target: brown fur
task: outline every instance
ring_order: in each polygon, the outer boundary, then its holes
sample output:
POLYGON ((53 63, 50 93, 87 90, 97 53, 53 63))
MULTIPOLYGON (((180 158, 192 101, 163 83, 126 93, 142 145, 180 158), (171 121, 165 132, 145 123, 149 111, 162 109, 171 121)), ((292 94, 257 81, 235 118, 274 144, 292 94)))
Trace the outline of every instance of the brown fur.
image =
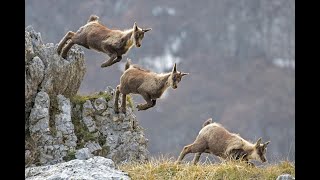
POLYGON ((217 123, 211 123, 212 119, 211 118, 203 123, 203 127, 200 131, 195 141, 191 144, 184 147, 177 161, 177 163, 182 161, 186 154, 191 153, 196 153, 193 161, 193 165, 197 163, 202 153, 210 153, 224 159, 239 159, 243 160, 247 162, 251 159, 258 160, 262 162, 266 162, 266 148, 270 141, 269 141, 261 145, 261 138, 259 138, 257 142, 253 144, 245 140, 237 134, 231 133, 221 125, 217 123))
POLYGON ((93 49, 99 52, 106 53, 110 58, 102 64, 101 67, 106 67, 118 62, 122 59, 122 55, 126 54, 132 46, 140 47, 145 32, 150 31, 152 28, 143 29, 139 28, 135 22, 133 28, 125 31, 117 30, 110 29, 105 26, 99 21, 99 17, 95 15, 91 15, 88 20, 86 24, 79 28, 79 29, 76 33, 71 31, 68 32, 61 40, 58 45, 57 52, 60 55, 64 58, 66 58, 68 52, 73 45, 76 44, 80 45, 88 49, 93 49))
POLYGON ((125 66, 125 71, 122 75, 120 79, 120 85, 117 86, 114 107, 115 112, 119 114, 118 104, 118 100, 120 92, 123 98, 121 110, 124 113, 126 113, 126 103, 125 99, 126 95, 131 93, 136 94, 140 94, 144 98, 147 103, 145 104, 141 104, 137 105, 138 110, 145 110, 155 106, 157 98, 160 98, 164 91, 170 86, 174 89, 176 89, 178 84, 181 80, 183 76, 189 73, 183 73, 176 70, 176 63, 172 71, 172 72, 162 74, 158 74, 148 70, 143 69, 137 65, 130 64, 129 58, 125 66))

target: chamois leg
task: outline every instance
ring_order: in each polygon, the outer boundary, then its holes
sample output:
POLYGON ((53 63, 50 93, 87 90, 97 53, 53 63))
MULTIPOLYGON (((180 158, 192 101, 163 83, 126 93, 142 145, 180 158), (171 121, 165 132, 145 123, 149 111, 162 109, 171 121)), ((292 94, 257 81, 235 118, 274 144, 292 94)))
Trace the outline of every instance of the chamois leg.
POLYGON ((111 65, 112 65, 113 60, 114 60, 118 57, 116 56, 118 55, 114 54, 112 55, 111 55, 109 59, 101 64, 101 68, 107 67, 111 65))
POLYGON ((141 94, 147 103, 143 104, 138 104, 137 107, 138 111, 142 110, 146 110, 156 105, 156 100, 152 100, 148 94, 141 94))
POLYGON ((65 60, 67 56, 67 52, 68 53, 70 49, 75 43, 71 41, 69 41, 69 43, 62 49, 61 56, 61 58, 62 56, 65 60))
POLYGON ((59 56, 61 53, 61 51, 63 47, 67 41, 68 40, 72 38, 75 34, 74 32, 70 31, 61 39, 61 40, 58 45, 57 52, 59 56))
POLYGON ((198 162, 202 153, 196 153, 192 162, 195 166, 198 162))
POLYGON ((126 94, 122 94, 122 103, 120 111, 125 114, 126 114, 126 94))
POLYGON ((111 64, 107 66, 110 66, 120 61, 121 61, 122 57, 123 56, 117 56, 117 58, 111 62, 111 64))
POLYGON ((187 154, 191 152, 191 146, 194 144, 190 144, 190 145, 184 147, 178 158, 177 162, 175 163, 180 163, 182 161, 186 154, 187 154))
POLYGON ((197 141, 192 144, 185 146, 180 154, 178 159, 176 163, 180 163, 183 159, 188 153, 200 153, 199 158, 201 154, 201 153, 205 152, 205 151, 207 148, 206 142, 198 141, 197 141))
POLYGON ((116 88, 115 96, 114 107, 114 111, 117 115, 119 113, 118 102, 120 92, 119 87, 120 89, 120 85, 119 84, 116 88))

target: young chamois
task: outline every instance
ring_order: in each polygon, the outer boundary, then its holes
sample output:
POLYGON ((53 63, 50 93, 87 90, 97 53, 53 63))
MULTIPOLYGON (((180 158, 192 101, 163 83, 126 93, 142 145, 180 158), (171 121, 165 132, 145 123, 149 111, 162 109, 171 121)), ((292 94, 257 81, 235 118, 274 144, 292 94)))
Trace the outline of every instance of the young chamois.
POLYGON ((193 160, 193 164, 197 163, 202 153, 210 153, 224 159, 230 159, 243 160, 249 164, 254 165, 249 161, 250 159, 257 160, 263 162, 267 162, 266 155, 267 145, 271 142, 261 143, 261 138, 259 138, 255 144, 253 144, 245 140, 238 135, 230 132, 221 125, 217 123, 212 123, 212 118, 210 118, 204 122, 200 131, 195 141, 191 144, 184 147, 176 163, 180 163, 187 153, 196 153, 193 160))
POLYGON ((126 113, 126 95, 131 93, 135 94, 139 94, 143 97, 146 102, 145 104, 138 104, 137 107, 138 111, 142 110, 146 110, 156 105, 156 99, 161 97, 161 96, 166 89, 171 86, 173 89, 177 89, 177 84, 181 81, 182 77, 190 73, 185 73, 177 71, 176 62, 171 72, 160 74, 146 70, 141 68, 136 65, 132 65, 129 58, 125 66, 125 70, 120 79, 120 85, 117 86, 116 91, 115 97, 114 108, 115 113, 119 113, 118 104, 119 94, 122 93, 122 99, 121 112, 126 113))
POLYGON ((142 40, 144 37, 144 33, 150 31, 152 28, 143 29, 137 26, 136 22, 134 23, 133 28, 125 31, 117 30, 110 29, 105 26, 99 21, 99 17, 95 15, 91 15, 88 20, 86 24, 79 28, 79 29, 76 33, 71 31, 66 34, 58 44, 57 53, 62 57, 66 59, 67 54, 71 47, 75 44, 80 45, 88 49, 91 49, 107 54, 110 58, 101 65, 102 68, 106 67, 118 62, 122 59, 122 55, 126 54, 134 45, 137 47, 141 47, 142 40))

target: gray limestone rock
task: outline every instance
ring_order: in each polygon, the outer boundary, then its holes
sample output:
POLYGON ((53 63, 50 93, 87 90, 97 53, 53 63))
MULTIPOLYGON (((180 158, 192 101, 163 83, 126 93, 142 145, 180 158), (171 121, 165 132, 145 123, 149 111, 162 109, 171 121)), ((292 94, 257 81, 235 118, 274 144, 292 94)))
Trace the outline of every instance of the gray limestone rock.
POLYGON ((116 168, 113 161, 109 159, 98 156, 93 157, 87 160, 81 160, 77 159, 66 162, 53 165, 34 167, 32 167, 25 169, 25 180, 40 180, 47 179, 54 180, 52 179, 59 180, 73 179, 94 180, 130 180, 128 174, 117 169, 116 168))
MULTIPOLYGON (((76 94, 83 79, 86 69, 84 58, 84 54, 80 47, 76 45, 71 48, 69 54, 71 55, 66 60, 58 56, 56 52, 57 45, 52 44, 54 43, 43 44, 40 33, 35 31, 32 26, 25 27, 25 109, 26 117, 28 117, 33 105, 37 91, 43 91, 47 93, 51 99, 60 94, 61 94, 68 98, 76 94)), ((26 118, 26 129, 28 129, 29 122, 26 118)))
POLYGON ((88 148, 83 148, 78 150, 77 149, 75 156, 77 159, 84 160, 88 159, 93 157, 93 156, 88 148))
POLYGON ((107 102, 105 98, 101 97, 97 99, 94 101, 94 107, 97 112, 97 113, 101 114, 105 109, 106 111, 107 106, 107 102))
POLYGON ((295 180, 295 179, 292 175, 288 174, 283 174, 279 176, 278 176, 276 180, 295 180))

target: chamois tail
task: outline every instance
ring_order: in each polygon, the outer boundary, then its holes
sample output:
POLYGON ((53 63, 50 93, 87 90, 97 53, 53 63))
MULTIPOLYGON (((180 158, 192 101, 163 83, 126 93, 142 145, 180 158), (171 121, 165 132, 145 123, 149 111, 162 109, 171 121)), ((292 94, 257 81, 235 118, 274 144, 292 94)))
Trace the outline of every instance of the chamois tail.
POLYGON ((127 61, 125 65, 125 70, 126 70, 130 67, 131 61, 131 59, 127 58, 127 61))
POLYGON ((98 19, 100 18, 96 15, 91 15, 88 20, 87 23, 94 21, 100 20, 98 19))
POLYGON ((202 128, 212 123, 212 118, 207 119, 204 123, 203 122, 202 128))

